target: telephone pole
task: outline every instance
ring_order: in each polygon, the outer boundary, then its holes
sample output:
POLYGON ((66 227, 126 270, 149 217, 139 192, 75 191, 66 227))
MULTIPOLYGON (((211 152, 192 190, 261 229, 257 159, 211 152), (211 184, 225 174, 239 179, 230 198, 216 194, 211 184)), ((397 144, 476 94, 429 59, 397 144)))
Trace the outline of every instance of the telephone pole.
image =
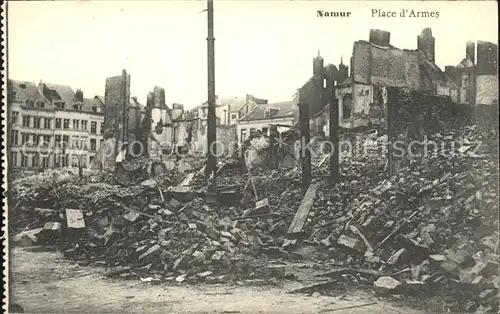
POLYGON ((208 190, 208 198, 215 201, 217 196, 216 183, 216 168, 217 164, 216 155, 216 125, 215 102, 215 75, 214 40, 215 42, 214 31, 213 0, 207 0, 208 31, 207 42, 208 86, 208 103, 207 126, 207 146, 208 150, 207 159, 206 176, 209 183, 208 190))
POLYGON ((338 181, 340 177, 339 160, 340 149, 339 144, 339 101, 335 94, 337 89, 336 81, 333 81, 332 92, 330 103, 329 118, 330 122, 329 131, 329 139, 332 145, 333 149, 330 156, 330 170, 329 183, 333 185, 338 181))

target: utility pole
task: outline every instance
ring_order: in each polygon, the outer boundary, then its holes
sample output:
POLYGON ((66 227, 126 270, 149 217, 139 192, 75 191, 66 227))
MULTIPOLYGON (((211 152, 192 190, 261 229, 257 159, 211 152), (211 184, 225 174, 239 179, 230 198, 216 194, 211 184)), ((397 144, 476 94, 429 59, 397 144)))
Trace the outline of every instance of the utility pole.
POLYGON ((339 165, 339 138, 338 134, 339 128, 339 104, 338 100, 335 95, 336 91, 336 81, 333 81, 331 100, 330 104, 329 117, 330 122, 329 133, 329 139, 331 143, 333 151, 331 152, 330 159, 330 170, 329 183, 334 184, 338 181, 340 176, 339 165))
POLYGON ((311 153, 308 147, 310 140, 310 112, 308 103, 301 102, 299 97, 299 116, 300 136, 301 150, 300 155, 302 175, 302 193, 305 194, 308 189, 311 182, 312 173, 311 162, 311 153))
POLYGON ((394 169, 393 166, 393 132, 393 123, 394 125, 393 116, 393 106, 392 101, 388 101, 387 104, 387 128, 388 142, 387 151, 388 165, 387 169, 389 178, 393 176, 394 169))
POLYGON ((206 176, 209 183, 208 190, 208 198, 213 201, 216 201, 217 197, 216 180, 216 168, 217 164, 216 155, 216 125, 215 102, 215 72, 214 31, 213 0, 207 0, 208 31, 207 42, 208 85, 208 101, 207 124, 207 146, 208 150, 207 159, 206 176))

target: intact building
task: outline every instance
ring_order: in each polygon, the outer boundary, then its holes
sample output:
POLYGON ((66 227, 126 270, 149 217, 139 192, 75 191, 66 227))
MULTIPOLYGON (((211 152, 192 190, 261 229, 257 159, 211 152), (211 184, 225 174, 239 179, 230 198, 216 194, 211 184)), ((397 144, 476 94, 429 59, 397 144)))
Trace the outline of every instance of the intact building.
POLYGON ((41 82, 37 85, 33 82, 13 80, 8 80, 8 95, 7 100, 9 108, 10 136, 8 148, 10 165, 15 168, 38 168, 74 166, 79 163, 86 168, 100 147, 103 138, 104 110, 103 96, 96 96, 92 98, 85 98, 81 90, 74 91, 70 86, 53 84, 41 82))
POLYGON ((264 134, 268 134, 270 125, 277 125, 282 127, 278 130, 281 131, 287 130, 294 125, 296 118, 295 101, 285 101, 287 102, 282 102, 267 104, 256 105, 251 111, 239 119, 237 126, 237 133, 238 141, 241 143, 248 139, 252 132, 259 131, 264 134))

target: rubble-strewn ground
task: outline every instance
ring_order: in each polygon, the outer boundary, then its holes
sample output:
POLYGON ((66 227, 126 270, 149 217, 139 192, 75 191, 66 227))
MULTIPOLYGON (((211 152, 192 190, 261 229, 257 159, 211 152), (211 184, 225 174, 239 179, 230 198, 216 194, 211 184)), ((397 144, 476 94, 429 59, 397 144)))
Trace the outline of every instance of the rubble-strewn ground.
POLYGON ((23 248, 16 248, 11 251, 11 263, 10 302, 22 306, 25 313, 328 313, 335 309, 370 304, 363 307, 351 308, 340 313, 366 313, 366 311, 383 314, 402 313, 420 313, 407 308, 394 306, 388 302, 374 298, 371 294, 364 292, 341 293, 335 297, 299 294, 297 295, 287 294, 285 289, 275 286, 221 285, 169 285, 161 284, 155 285, 147 282, 106 279, 103 275, 103 269, 81 266, 64 259, 57 252, 33 252, 23 248))
POLYGON ((292 282, 299 282, 306 287, 296 292, 303 293, 337 294, 340 286, 355 285, 371 290, 375 295, 409 297, 420 302, 430 296, 440 296, 440 301, 430 305, 434 312, 497 312, 499 284, 498 199, 498 152, 495 132, 466 127, 461 129, 427 135, 437 145, 426 153, 417 145, 421 155, 407 159, 397 157, 393 177, 386 177, 387 159, 383 149, 384 137, 373 133, 359 137, 358 141, 365 148, 354 155, 344 151, 341 157, 342 179, 332 187, 320 176, 327 173, 327 162, 313 170, 319 187, 303 230, 303 240, 293 245, 284 245, 291 239, 287 232, 302 199, 300 172, 295 169, 275 171, 252 169, 258 199, 268 198, 271 208, 253 209, 256 205, 248 175, 227 162, 218 174, 219 204, 213 204, 206 201, 206 186, 201 163, 188 167, 191 175, 167 167, 167 173, 123 187, 113 182, 111 173, 89 171, 81 181, 74 169, 57 169, 16 180, 10 189, 9 232, 15 246, 52 244, 81 266, 106 267, 106 276, 154 284, 178 285, 249 284, 285 285, 292 282), (83 218, 70 223, 68 208, 82 213, 83 218))

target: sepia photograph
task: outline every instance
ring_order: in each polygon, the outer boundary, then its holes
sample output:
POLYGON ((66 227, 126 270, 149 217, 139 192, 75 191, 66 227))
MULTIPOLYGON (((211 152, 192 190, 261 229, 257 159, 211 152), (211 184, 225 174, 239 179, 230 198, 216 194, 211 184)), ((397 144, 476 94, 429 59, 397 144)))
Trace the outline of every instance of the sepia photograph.
POLYGON ((500 312, 499 235, 498 5, 496 1, 312 1, 262 0, 88 1, 6 1, 2 2, 2 134, 4 282, 3 309, 6 313, 405 313, 496 313, 500 312))

